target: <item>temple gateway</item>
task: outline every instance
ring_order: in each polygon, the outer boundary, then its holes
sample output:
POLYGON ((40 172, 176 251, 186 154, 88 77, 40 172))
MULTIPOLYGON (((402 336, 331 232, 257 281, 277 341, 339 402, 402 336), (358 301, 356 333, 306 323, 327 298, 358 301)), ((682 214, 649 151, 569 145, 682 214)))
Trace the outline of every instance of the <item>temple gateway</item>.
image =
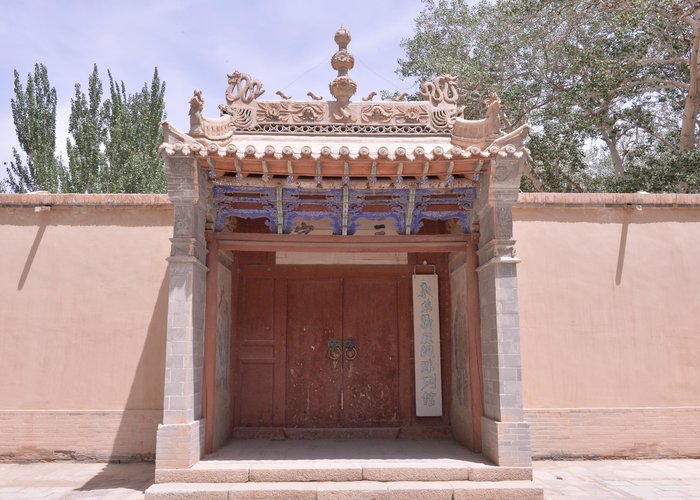
MULTIPOLYGON (((189 131, 179 131, 166 121, 161 151, 168 177, 168 194, 0 194, 0 461, 155 461, 154 483, 145 492, 147 500, 262 498, 309 499, 542 498, 542 490, 532 483, 531 459, 700 457, 700 344, 698 340, 700 195, 665 193, 519 193, 519 182, 528 161, 527 126, 506 134, 499 130, 499 97, 489 95, 482 120, 463 120, 455 78, 446 75, 421 85, 419 100, 376 100, 376 93, 355 97, 348 31, 338 30, 328 100, 311 92, 300 101, 266 88, 251 75, 233 71, 218 111, 196 90, 191 98, 189 131)), ((110 482, 115 477, 107 464, 97 475, 110 482)))
POLYGON ((463 120, 455 78, 445 74, 420 86, 422 100, 374 100, 375 92, 356 101, 348 31, 342 28, 334 34, 338 49, 330 61, 337 75, 329 84, 332 101, 309 92, 309 99, 295 100, 277 91, 279 98, 268 99, 262 83, 239 71, 230 74, 219 118, 207 118, 203 95, 196 90, 190 102, 190 129, 186 134, 165 121, 161 152, 166 164, 169 197, 175 209, 171 253, 163 421, 157 430, 157 470, 187 468, 232 440, 250 439, 395 438, 427 439, 448 438, 500 466, 529 467, 531 463, 529 428, 523 417, 516 259, 512 231, 512 214, 529 151, 522 145, 529 129, 525 126, 505 135, 499 128, 499 97, 490 95, 484 120, 463 120))

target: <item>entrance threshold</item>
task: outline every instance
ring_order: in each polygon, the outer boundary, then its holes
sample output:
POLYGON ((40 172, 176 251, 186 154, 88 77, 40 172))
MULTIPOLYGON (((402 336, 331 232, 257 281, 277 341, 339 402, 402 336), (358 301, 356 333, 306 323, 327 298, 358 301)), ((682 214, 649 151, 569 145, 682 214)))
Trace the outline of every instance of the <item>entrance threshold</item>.
POLYGON ((493 465, 481 455, 471 452, 451 439, 321 439, 317 440, 233 440, 214 453, 205 457, 189 469, 160 469, 156 471, 156 482, 224 482, 228 483, 249 482, 349 481, 494 481, 531 480, 532 468, 500 467, 493 465))
POLYGON ((233 430, 233 440, 253 440, 257 439, 276 440, 290 439, 294 440, 317 439, 450 439, 452 434, 450 428, 446 426, 439 426, 435 427, 400 427, 320 428, 246 427, 238 427, 233 430))

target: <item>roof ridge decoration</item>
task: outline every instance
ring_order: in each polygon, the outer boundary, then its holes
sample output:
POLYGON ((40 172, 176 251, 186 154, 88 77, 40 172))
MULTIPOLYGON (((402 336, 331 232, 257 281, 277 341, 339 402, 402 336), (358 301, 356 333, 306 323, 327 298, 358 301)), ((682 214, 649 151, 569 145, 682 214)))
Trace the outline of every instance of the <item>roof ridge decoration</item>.
POLYGON ((204 100, 201 90, 195 90, 189 102, 190 133, 181 132, 167 122, 163 122, 164 141, 159 150, 166 155, 194 155, 201 158, 234 158, 238 160, 328 160, 339 161, 360 160, 410 162, 441 160, 482 160, 499 156, 527 159, 529 152, 523 143, 530 131, 527 124, 507 133, 500 131, 501 101, 494 92, 485 101, 487 109, 485 118, 478 120, 463 120, 456 76, 442 75, 419 86, 423 100, 406 101, 406 92, 391 100, 375 101, 377 93, 373 91, 358 101, 350 101, 358 88, 348 73, 354 67, 354 58, 347 48, 351 39, 348 29, 341 27, 334 35, 338 48, 331 58, 331 65, 338 73, 328 86, 334 100, 327 100, 309 91, 307 100, 294 99, 280 91, 275 92, 279 99, 260 100, 265 91, 261 82, 237 70, 228 75, 228 85, 225 92, 226 103, 218 106, 221 115, 216 119, 203 116, 204 100))
POLYGON ((347 48, 351 38, 348 30, 342 27, 334 34, 338 49, 331 58, 331 65, 337 72, 337 76, 329 85, 329 90, 335 101, 327 101, 311 92, 307 94, 312 100, 295 100, 281 91, 275 92, 281 100, 262 100, 258 99, 265 91, 261 82, 254 79, 248 74, 235 71, 228 76, 228 86, 226 92, 226 103, 219 106, 221 117, 216 119, 205 118, 202 114, 203 102, 201 91, 197 90, 190 102, 190 136, 215 141, 225 140, 234 134, 263 133, 305 134, 312 133, 347 134, 399 134, 420 135, 449 134, 455 119, 461 115, 464 108, 458 105, 457 79, 449 75, 438 76, 433 82, 424 83, 420 89, 424 101, 405 101, 408 94, 404 93, 390 101, 372 101, 377 92, 372 92, 357 103, 349 100, 357 91, 357 83, 347 74, 354 66, 354 57, 347 48))
POLYGON ((357 86, 354 80, 348 76, 348 71, 354 67, 354 56, 346 49, 351 39, 349 31, 342 26, 335 34, 334 40, 338 46, 338 51, 331 57, 331 66, 338 72, 337 76, 329 85, 330 94, 334 96, 338 104, 337 109, 332 115, 333 119, 341 122, 352 120, 352 113, 349 106, 351 97, 356 93, 357 86))

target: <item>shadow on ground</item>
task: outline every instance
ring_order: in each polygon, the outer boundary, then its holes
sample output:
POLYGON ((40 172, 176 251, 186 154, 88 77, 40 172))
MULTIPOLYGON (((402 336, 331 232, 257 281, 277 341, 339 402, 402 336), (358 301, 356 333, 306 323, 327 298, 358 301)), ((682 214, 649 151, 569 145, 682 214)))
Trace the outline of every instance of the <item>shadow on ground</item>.
POLYGON ((89 479, 81 486, 75 489, 76 492, 80 492, 102 490, 132 490, 135 492, 143 492, 154 482, 155 468, 155 464, 151 463, 139 463, 127 464, 107 463, 97 474, 89 479))

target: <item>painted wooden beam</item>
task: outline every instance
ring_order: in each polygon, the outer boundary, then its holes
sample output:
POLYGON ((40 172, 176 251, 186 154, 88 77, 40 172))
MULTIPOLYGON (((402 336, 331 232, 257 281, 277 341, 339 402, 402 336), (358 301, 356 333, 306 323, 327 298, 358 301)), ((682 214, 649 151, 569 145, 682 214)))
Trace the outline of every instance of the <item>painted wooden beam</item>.
POLYGON ((366 236, 306 235, 255 233, 213 233, 221 249, 236 251, 273 251, 334 252, 425 252, 446 253, 460 251, 465 251, 472 235, 464 234, 430 235, 366 236))

